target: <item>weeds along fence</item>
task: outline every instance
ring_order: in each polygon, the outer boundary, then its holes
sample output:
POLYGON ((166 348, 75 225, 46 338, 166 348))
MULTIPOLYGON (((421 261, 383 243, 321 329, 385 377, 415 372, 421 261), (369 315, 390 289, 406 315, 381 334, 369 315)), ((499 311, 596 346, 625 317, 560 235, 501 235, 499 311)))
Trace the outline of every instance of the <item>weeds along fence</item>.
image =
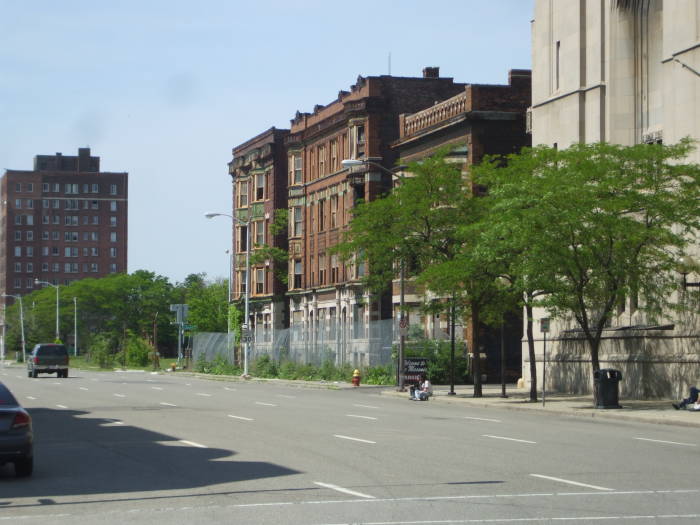
MULTIPOLYGON (((289 362, 319 366, 329 362, 337 366, 349 365, 355 368, 362 368, 395 365, 395 350, 399 345, 400 332, 397 320, 390 319, 364 323, 346 324, 336 323, 331 320, 320 320, 312 326, 294 326, 288 329, 272 330, 264 330, 262 326, 256 328, 249 350, 249 363, 264 355, 277 362, 289 362)), ((196 333, 193 338, 192 357, 195 362, 203 358, 210 362, 219 357, 224 357, 231 364, 239 362, 242 353, 239 345, 232 336, 224 333, 196 333)), ((433 330, 429 339, 425 337, 422 324, 409 325, 407 349, 413 351, 419 346, 426 352, 438 354, 438 347, 449 339, 449 334, 441 330, 433 330)))

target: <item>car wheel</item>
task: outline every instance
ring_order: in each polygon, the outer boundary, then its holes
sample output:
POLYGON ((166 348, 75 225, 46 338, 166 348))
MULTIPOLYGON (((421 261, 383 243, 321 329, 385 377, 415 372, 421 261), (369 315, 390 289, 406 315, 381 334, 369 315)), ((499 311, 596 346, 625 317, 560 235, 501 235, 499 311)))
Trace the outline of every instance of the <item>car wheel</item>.
POLYGON ((61 377, 66 378, 68 378, 68 370, 66 369, 61 372, 61 377))
POLYGON ((28 377, 31 378, 32 376, 32 372, 33 371, 29 370, 27 372, 28 377))
POLYGON ((14 462, 15 466, 15 473, 16 477, 27 477, 32 475, 33 471, 33 458, 23 458, 14 462))
POLYGON ((31 377, 33 378, 37 378, 38 374, 39 373, 35 370, 32 370, 31 375, 32 373, 31 377))

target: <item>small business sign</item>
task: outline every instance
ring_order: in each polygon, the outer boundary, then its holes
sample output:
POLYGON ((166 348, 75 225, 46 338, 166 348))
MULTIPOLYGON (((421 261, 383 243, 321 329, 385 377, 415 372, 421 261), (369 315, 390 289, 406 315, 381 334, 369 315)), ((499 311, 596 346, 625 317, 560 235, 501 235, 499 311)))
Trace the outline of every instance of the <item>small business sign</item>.
POLYGON ((428 359, 426 358, 406 357, 408 358, 404 358, 404 384, 409 383, 414 383, 420 381, 421 374, 427 374, 428 364, 428 359))

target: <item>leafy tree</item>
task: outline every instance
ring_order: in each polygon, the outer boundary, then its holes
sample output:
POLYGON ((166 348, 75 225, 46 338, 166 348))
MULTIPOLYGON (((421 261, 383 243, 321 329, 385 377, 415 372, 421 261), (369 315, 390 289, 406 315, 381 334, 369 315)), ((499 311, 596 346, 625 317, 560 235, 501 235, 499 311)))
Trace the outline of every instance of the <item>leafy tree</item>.
POLYGON ((599 370, 599 349, 603 329, 611 322, 615 308, 629 297, 638 298, 639 307, 652 323, 675 306, 671 301, 671 293, 677 288, 676 273, 679 258, 695 240, 700 227, 700 166, 682 162, 693 147, 688 139, 676 145, 638 145, 628 147, 603 143, 574 145, 565 150, 540 147, 509 156, 505 166, 485 172, 482 182, 488 185, 491 199, 497 202, 490 220, 497 222, 504 243, 512 243, 510 253, 517 257, 511 266, 520 290, 543 290, 548 292, 537 301, 558 318, 573 318, 584 334, 590 350, 593 370, 599 370))
POLYGON ((221 279, 211 282, 206 282, 206 274, 192 274, 187 277, 183 287, 181 301, 189 306, 188 323, 197 326, 197 331, 210 332, 226 332, 228 315, 228 280, 221 279))

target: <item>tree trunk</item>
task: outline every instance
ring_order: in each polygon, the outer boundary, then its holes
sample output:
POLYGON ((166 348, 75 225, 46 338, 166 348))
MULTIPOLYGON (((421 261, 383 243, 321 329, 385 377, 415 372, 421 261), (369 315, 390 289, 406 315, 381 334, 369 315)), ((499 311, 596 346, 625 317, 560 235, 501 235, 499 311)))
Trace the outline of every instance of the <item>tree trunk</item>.
POLYGON ((472 350, 474 356, 472 369, 474 385, 474 390, 473 397, 478 398, 482 397, 481 371, 480 360, 479 326, 479 315, 478 306, 472 304, 471 313, 472 332, 473 346, 472 350))
POLYGON ((533 330, 533 316, 532 307, 528 299, 528 301, 525 306, 526 310, 527 323, 526 328, 530 369, 531 384, 530 389, 530 401, 535 402, 537 401, 537 369, 535 351, 535 346, 533 330))

